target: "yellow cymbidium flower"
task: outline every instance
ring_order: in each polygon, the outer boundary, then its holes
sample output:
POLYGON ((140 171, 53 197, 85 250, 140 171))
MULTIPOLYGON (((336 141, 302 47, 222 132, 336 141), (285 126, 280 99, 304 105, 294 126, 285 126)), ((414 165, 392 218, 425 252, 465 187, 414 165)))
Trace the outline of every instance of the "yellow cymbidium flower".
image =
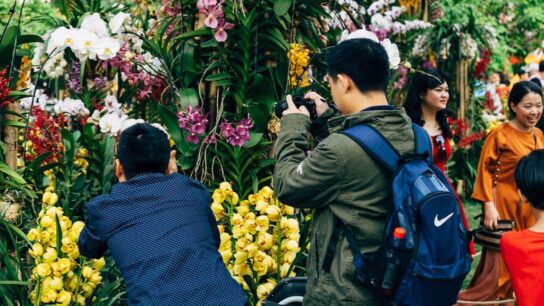
POLYGON ((40 231, 38 229, 34 228, 32 228, 27 234, 27 238, 31 241, 35 241, 39 239, 40 235, 40 231))
POLYGON ((56 301, 57 295, 57 291, 52 289, 53 288, 44 288, 41 294, 41 299, 40 299, 42 303, 53 303, 56 301))
POLYGON ((37 265, 35 269, 36 274, 41 277, 44 278, 50 275, 51 273, 51 268, 49 264, 47 263, 41 263, 37 265))
POLYGON ((31 250, 28 251, 29 255, 30 255, 34 258, 36 258, 40 257, 43 253, 43 246, 39 243, 34 243, 32 246, 31 250))
POLYGON ((51 263, 56 261, 58 257, 57 251, 54 248, 50 247, 46 249, 44 255, 43 253, 42 258, 44 263, 51 263))
POLYGON ((61 305, 64 306, 69 305, 72 299, 72 293, 65 291, 60 291, 56 299, 57 305, 61 305))

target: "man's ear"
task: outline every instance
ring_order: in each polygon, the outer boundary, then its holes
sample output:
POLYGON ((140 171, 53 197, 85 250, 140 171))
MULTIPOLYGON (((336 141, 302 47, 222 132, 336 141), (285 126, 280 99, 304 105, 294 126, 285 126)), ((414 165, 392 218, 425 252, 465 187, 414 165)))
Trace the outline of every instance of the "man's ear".
POLYGON ((115 159, 115 174, 119 181, 119 182, 123 182, 127 180, 126 179, 123 168, 119 160, 120 159, 115 159))
POLYGON ((338 74, 337 77, 338 81, 339 81, 344 93, 347 93, 353 86, 353 81, 351 78, 344 74, 338 74))
POLYGON ((178 169, 176 157, 176 152, 177 151, 173 150, 170 152, 170 156, 166 173, 167 175, 178 172, 178 169))

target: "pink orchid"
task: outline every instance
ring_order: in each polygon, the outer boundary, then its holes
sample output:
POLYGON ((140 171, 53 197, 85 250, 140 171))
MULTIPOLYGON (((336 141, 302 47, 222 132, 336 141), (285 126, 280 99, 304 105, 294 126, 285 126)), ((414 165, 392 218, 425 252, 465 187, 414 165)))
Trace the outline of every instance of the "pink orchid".
POLYGON ((188 141, 194 144, 198 144, 199 142, 200 141, 198 136, 194 133, 191 133, 186 137, 187 141, 188 141))
POLYGON ((215 144, 217 141, 216 136, 212 134, 212 135, 209 136, 205 138, 203 142, 206 144, 215 144))
POLYGON ((220 20, 223 20, 224 14, 221 6, 211 6, 204 14, 206 15, 205 22, 204 22, 206 26, 213 29, 217 28, 220 23, 220 20))
POLYGON ((221 19, 219 22, 217 29, 215 32, 214 36, 215 38, 218 42, 225 42, 228 36, 226 30, 229 30, 233 28, 235 26, 232 24, 224 21, 224 19, 221 19))

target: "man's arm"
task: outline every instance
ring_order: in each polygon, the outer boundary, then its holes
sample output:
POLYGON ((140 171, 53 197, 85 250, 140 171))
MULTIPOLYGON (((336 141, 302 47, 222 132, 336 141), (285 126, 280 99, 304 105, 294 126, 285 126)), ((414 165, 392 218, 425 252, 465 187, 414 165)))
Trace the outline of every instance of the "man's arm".
POLYGON ((276 142, 276 163, 274 177, 274 186, 278 199, 282 202, 295 207, 307 208, 322 207, 336 199, 338 192, 338 182, 343 176, 341 172, 343 168, 337 155, 328 141, 321 142, 312 152, 310 156, 306 157, 306 153, 309 149, 308 138, 308 132, 310 125, 310 119, 303 114, 290 114, 284 116, 281 121, 281 131, 276 142))
POLYGON ((91 258, 98 258, 102 257, 104 253, 107 249, 107 244, 96 233, 96 229, 97 217, 94 210, 95 209, 92 200, 88 205, 88 214, 85 227, 82 230, 78 239, 78 246, 80 254, 86 257, 91 258))

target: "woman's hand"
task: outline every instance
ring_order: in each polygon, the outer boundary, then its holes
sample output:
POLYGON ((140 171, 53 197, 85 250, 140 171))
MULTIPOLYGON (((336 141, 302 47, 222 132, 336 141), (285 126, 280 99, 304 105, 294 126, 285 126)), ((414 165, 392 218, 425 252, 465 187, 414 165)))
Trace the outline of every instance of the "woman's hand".
POLYGON ((498 223, 499 215, 494 203, 494 202, 489 201, 491 202, 485 202, 484 205, 484 227, 485 227, 490 230, 494 230, 498 229, 498 223))

